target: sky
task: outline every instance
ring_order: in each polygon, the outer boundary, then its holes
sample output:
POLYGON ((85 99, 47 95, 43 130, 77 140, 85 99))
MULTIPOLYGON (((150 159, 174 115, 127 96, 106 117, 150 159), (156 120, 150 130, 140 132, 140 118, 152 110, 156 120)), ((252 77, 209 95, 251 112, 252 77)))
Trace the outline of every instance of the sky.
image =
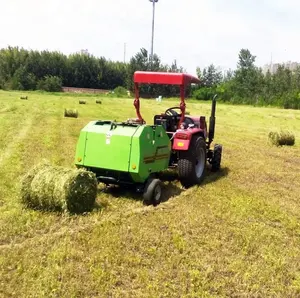
MULTIPOLYGON (((277 63, 292 61, 300 62, 300 0, 254 0, 250 1, 240 0, 159 0, 155 6, 154 52, 158 55, 164 64, 171 64, 175 59, 178 66, 184 67, 188 73, 196 74, 196 67, 204 68, 212 63, 222 70, 235 69, 237 64, 239 51, 243 48, 249 49, 252 54, 256 56, 256 66, 262 66, 270 62, 277 63)), ((113 61, 124 61, 124 48, 126 48, 125 58, 126 62, 142 48, 151 51, 152 23, 152 3, 148 0, 23 0, 0 0, 0 48, 5 48, 10 45, 22 47, 26 49, 58 51, 68 55, 86 48, 90 54, 98 57, 102 56, 113 61)))

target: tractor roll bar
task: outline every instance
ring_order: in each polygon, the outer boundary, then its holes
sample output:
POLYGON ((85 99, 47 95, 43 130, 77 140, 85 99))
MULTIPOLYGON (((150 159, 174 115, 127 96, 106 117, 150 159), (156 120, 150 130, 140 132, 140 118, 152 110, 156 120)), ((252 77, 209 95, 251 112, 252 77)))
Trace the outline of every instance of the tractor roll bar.
POLYGON ((139 84, 157 84, 180 85, 180 99, 181 99, 180 103, 181 117, 179 122, 179 126, 182 123, 185 117, 185 89, 187 85, 194 84, 198 84, 202 82, 199 79, 191 75, 183 73, 159 72, 137 71, 134 74, 134 83, 135 95, 134 106, 135 106, 138 119, 143 123, 145 122, 140 113, 139 89, 139 84))

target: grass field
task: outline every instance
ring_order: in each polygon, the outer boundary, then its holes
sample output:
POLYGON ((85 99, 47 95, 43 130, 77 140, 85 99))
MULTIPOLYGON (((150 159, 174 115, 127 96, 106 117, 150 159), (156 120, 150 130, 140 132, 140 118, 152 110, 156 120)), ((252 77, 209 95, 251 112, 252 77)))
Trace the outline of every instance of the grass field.
MULTIPOLYGON (((46 159, 57 165, 73 167, 76 142, 80 130, 88 121, 98 119, 111 119, 124 120, 135 115, 132 99, 103 98, 102 105, 96 105, 94 96, 79 97, 88 101, 86 105, 78 105, 79 96, 61 94, 51 95, 27 92, 29 100, 20 100, 21 93, 0 91, 0 297, 300 297, 300 111, 217 104, 215 141, 223 144, 222 170, 218 173, 209 173, 201 186, 182 191, 178 182, 164 183, 164 202, 157 207, 144 206, 138 196, 118 189, 105 191, 99 185, 98 206, 91 214, 74 216, 23 209, 19 201, 19 182, 23 174, 42 159, 46 159), (276 147, 268 144, 268 132, 287 128, 295 134, 296 144, 292 147, 276 147), (64 108, 78 108, 79 118, 63 118, 64 108)), ((155 113, 164 111, 167 107, 174 106, 174 102, 141 101, 142 113, 150 124, 155 113)), ((210 103, 201 102, 187 102, 187 110, 194 114, 210 115, 210 103)))

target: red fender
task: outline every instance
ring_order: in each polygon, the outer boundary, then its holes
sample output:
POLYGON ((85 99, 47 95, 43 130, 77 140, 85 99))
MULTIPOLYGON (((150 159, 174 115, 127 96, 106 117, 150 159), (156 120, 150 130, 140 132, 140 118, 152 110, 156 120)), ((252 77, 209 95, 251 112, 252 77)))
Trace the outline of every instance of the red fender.
POLYGON ((173 138, 173 142, 172 149, 181 151, 188 150, 193 135, 198 134, 203 134, 203 130, 198 128, 190 128, 188 129, 180 129, 176 131, 173 138))

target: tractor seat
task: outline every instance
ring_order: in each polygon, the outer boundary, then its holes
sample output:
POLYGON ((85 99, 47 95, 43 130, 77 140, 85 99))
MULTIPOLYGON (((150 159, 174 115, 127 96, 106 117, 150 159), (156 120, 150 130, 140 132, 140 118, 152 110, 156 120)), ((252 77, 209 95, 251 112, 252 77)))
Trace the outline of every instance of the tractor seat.
POLYGON ((154 118, 154 125, 162 125, 166 131, 173 132, 174 132, 177 130, 177 126, 179 119, 176 119, 179 117, 167 115, 163 114, 159 115, 155 115, 154 118))
POLYGON ((187 116, 185 116, 184 120, 185 124, 186 122, 187 128, 189 124, 194 124, 195 126, 195 127, 199 128, 199 125, 196 123, 195 122, 191 117, 187 116))
MULTIPOLYGON (((180 115, 176 117, 177 116, 161 115, 156 115, 154 118, 154 124, 156 125, 160 125, 164 126, 165 130, 169 132, 174 132, 176 131, 178 127, 177 126, 180 119, 180 115)), ((190 124, 194 124, 195 126, 195 127, 199 128, 199 124, 195 122, 192 118, 193 117, 185 116, 184 121, 186 127, 190 126, 188 125, 190 124)))

